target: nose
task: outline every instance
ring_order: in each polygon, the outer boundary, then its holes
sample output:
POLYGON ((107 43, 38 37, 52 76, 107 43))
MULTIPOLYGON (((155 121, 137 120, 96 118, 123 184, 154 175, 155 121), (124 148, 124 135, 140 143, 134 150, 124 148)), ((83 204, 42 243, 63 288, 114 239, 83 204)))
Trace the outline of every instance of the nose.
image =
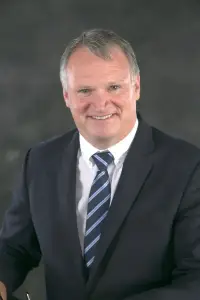
POLYGON ((104 110, 109 101, 108 94, 105 92, 99 92, 94 99, 93 104, 94 106, 97 111, 101 111, 104 110))

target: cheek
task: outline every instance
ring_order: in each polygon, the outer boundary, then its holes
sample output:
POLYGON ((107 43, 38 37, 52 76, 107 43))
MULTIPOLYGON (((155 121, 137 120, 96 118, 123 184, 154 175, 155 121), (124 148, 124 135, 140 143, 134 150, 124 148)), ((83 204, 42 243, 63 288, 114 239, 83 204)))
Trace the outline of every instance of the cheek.
POLYGON ((84 101, 85 102, 81 101, 83 102, 78 102, 75 104, 74 105, 72 110, 78 117, 85 114, 89 108, 89 104, 84 101))
POLYGON ((112 98, 113 101, 112 102, 116 105, 120 107, 126 107, 131 101, 131 97, 130 93, 126 92, 125 93, 116 95, 113 97, 112 98))
POLYGON ((86 100, 82 98, 78 97, 74 95, 73 94, 71 98, 70 96, 69 103, 69 105, 72 112, 79 112, 83 111, 87 108, 88 104, 86 100))

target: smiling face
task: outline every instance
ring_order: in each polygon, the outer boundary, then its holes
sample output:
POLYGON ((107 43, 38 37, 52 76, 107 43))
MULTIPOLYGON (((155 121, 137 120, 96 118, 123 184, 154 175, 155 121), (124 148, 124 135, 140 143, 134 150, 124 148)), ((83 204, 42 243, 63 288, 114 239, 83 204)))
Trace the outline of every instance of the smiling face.
POLYGON ((139 98, 140 94, 140 79, 139 75, 133 76, 130 70, 130 66, 127 58, 120 48, 114 47, 110 50, 111 60, 105 60, 93 54, 85 47, 80 47, 70 57, 66 68, 67 76, 67 89, 63 88, 63 92, 66 105, 70 110, 75 123, 81 135, 90 143, 97 148, 101 149, 105 149, 117 143, 125 137, 130 132, 134 125, 136 120, 136 102, 139 98))

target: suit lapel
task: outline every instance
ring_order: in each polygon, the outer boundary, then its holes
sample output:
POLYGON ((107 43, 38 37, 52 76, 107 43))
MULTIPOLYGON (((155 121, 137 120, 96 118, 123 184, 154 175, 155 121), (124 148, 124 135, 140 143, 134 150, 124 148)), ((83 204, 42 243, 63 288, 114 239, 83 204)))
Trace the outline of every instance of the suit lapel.
POLYGON ((79 147, 79 139, 78 132, 75 132, 70 143, 66 145, 62 156, 61 161, 60 173, 58 177, 58 187, 60 210, 59 214, 60 216, 59 222, 60 224, 59 229, 63 238, 62 242, 63 252, 65 257, 69 252, 70 257, 73 261, 78 276, 77 279, 77 286, 79 286, 80 288, 79 279, 82 284, 83 288, 85 288, 85 284, 84 277, 86 276, 85 272, 85 268, 82 256, 82 254, 78 232, 77 224, 76 207, 76 174, 77 158, 77 154, 79 147))
POLYGON ((126 157, 120 179, 106 220, 103 226, 101 238, 98 245, 94 263, 91 270, 89 280, 87 284, 87 289, 90 294, 95 285, 102 270, 102 265, 99 267, 110 245, 116 234, 122 225, 129 211, 136 200, 138 195, 150 172, 152 168, 152 161, 150 153, 152 152, 153 148, 153 143, 151 133, 151 128, 147 125, 141 120, 140 121, 138 131, 126 157))

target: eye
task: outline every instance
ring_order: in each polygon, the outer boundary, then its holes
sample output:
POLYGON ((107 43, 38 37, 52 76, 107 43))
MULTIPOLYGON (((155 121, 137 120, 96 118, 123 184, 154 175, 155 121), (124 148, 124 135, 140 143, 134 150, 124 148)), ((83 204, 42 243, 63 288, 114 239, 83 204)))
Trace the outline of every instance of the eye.
POLYGON ((83 88, 79 90, 78 89, 78 93, 82 94, 87 95, 91 94, 92 90, 89 88, 83 88))
POLYGON ((109 86, 108 90, 111 91, 118 91, 116 90, 120 89, 121 86, 116 84, 113 84, 109 86))

